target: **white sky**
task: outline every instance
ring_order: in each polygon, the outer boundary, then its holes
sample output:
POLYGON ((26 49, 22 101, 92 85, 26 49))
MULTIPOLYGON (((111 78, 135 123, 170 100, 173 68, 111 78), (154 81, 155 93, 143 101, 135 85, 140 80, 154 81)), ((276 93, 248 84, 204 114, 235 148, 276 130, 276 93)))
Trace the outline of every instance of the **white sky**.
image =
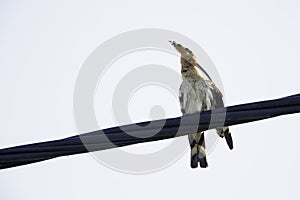
MULTIPOLYGON (((76 78, 81 66, 87 57, 98 45, 117 34, 135 29, 148 27, 169 29, 183 34, 200 44, 214 62, 222 78, 226 96, 226 104, 230 105, 285 96, 300 92, 299 73, 300 31, 299 27, 300 17, 298 1, 175 1, 89 1, 9 1, 0 0, 0 89, 1 93, 0 108, 0 148, 67 137, 77 133, 73 115, 73 91, 76 78)), ((298 147, 300 114, 298 114, 232 127, 235 147, 234 151, 229 152, 224 142, 220 142, 208 158, 209 168, 194 170, 189 169, 189 157, 188 153, 171 166, 155 173, 142 175, 133 175, 117 172, 99 164, 88 154, 56 159, 31 165, 0 171, 0 199, 6 200, 23 199, 97 199, 102 198, 161 199, 166 198, 181 199, 185 198, 234 199, 299 199, 300 195, 298 191, 300 163, 298 159, 300 151, 298 147)))

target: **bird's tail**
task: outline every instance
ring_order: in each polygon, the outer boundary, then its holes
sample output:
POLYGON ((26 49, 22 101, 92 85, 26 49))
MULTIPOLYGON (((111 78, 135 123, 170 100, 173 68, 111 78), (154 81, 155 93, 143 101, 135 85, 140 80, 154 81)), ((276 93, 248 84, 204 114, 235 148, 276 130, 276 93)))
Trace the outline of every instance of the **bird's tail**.
POLYGON ((233 147, 233 142, 230 130, 229 131, 229 127, 225 127, 217 129, 217 132, 219 136, 223 138, 224 136, 226 141, 226 142, 228 146, 232 151, 233 147))
POLYGON ((206 156, 205 147, 205 143, 204 132, 199 132, 201 133, 192 134, 188 136, 189 138, 190 145, 191 149, 191 168, 197 168, 198 166, 198 162, 200 163, 200 167, 202 168, 206 168, 208 166, 206 156))

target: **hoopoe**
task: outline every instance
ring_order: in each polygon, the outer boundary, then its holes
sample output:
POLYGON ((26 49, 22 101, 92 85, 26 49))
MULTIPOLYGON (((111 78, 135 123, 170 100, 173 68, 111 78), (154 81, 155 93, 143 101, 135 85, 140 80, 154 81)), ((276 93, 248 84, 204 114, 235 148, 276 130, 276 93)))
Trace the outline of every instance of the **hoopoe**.
MULTIPOLYGON (((199 73, 197 69, 199 65, 197 62, 196 58, 192 51, 175 42, 176 41, 169 41, 181 55, 181 72, 183 81, 180 87, 179 93, 179 97, 182 115, 208 110, 220 107, 224 107, 223 96, 221 92, 211 80, 205 80, 199 73)), ((200 167, 205 168, 208 166, 206 157, 205 146, 205 141, 204 132, 202 132, 189 134, 188 137, 191 150, 191 168, 198 168, 198 162, 200 163, 200 167)), ((230 149, 233 149, 233 143, 232 139, 231 134, 228 127, 224 127, 216 129, 217 133, 221 138, 225 137, 227 143, 230 149)))

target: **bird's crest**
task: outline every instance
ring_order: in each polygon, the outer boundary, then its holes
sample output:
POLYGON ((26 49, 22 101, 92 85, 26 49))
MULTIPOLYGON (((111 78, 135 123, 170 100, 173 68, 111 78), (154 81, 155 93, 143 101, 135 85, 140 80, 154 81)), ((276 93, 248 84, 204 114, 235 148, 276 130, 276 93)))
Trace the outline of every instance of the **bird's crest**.
POLYGON ((181 55, 181 57, 190 63, 191 65, 196 66, 197 64, 196 57, 191 50, 174 41, 169 41, 181 55))

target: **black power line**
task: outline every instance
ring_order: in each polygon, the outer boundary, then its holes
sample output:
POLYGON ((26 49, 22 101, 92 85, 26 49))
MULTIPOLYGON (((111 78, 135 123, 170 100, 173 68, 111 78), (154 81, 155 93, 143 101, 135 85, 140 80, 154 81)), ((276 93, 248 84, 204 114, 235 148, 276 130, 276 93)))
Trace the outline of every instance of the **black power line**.
POLYGON ((161 140, 181 136, 198 131, 203 131, 224 126, 230 126, 274 117, 282 115, 291 114, 300 112, 300 94, 295 95, 273 100, 263 101, 238 105, 187 115, 180 117, 144 122, 105 129, 58 140, 37 143, 7 148, 0 150, 0 169, 8 168, 42 161, 58 157, 108 149, 112 148, 125 146, 140 143, 161 140))

